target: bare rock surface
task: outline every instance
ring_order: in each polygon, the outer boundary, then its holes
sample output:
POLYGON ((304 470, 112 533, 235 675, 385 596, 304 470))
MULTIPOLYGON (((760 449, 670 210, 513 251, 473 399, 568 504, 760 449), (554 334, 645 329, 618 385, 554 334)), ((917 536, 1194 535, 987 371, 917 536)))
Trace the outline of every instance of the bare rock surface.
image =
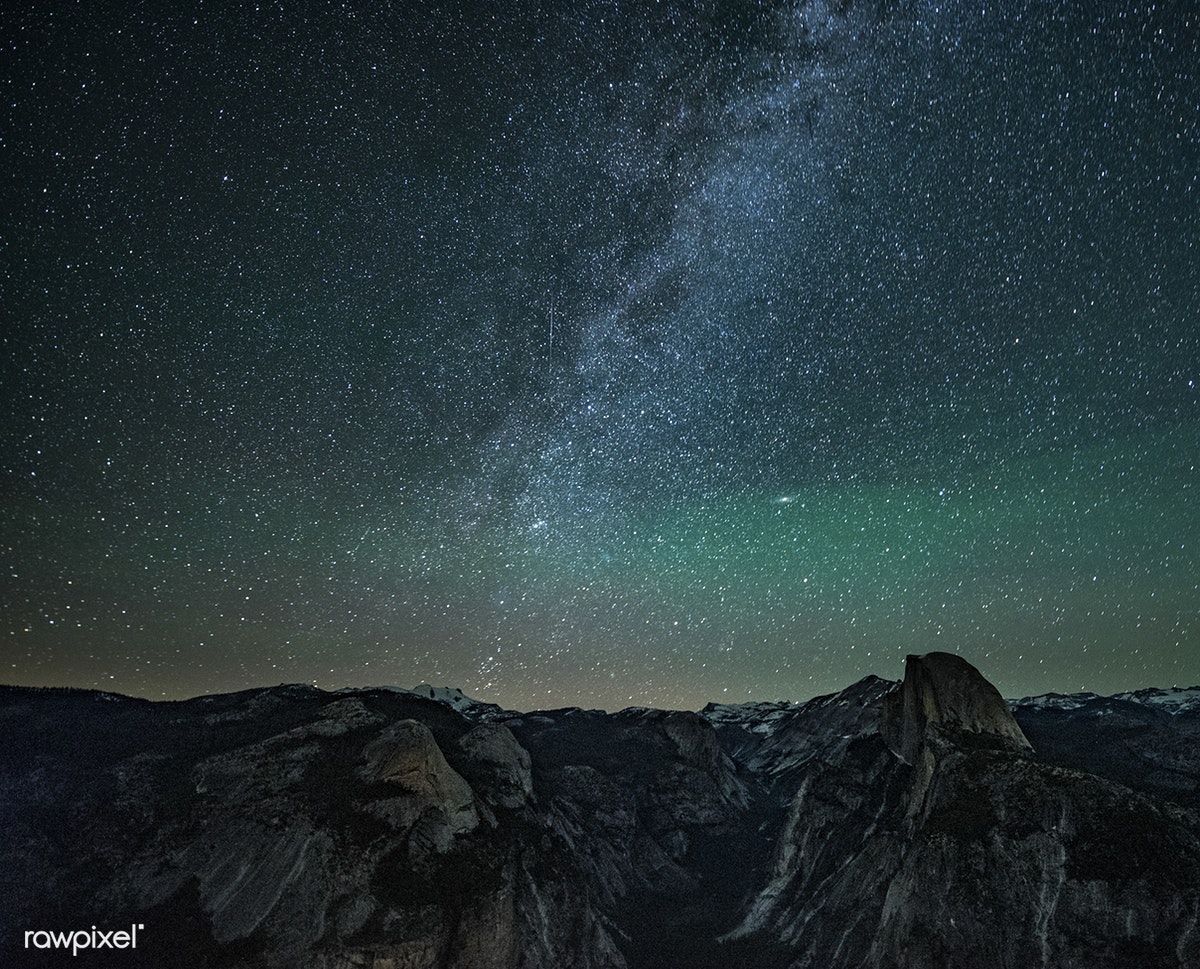
POLYGON ((468 760, 469 776, 478 780, 480 788, 495 805, 515 810, 526 804, 533 796, 533 786, 530 754, 517 741, 511 730, 500 724, 482 723, 465 733, 458 743, 468 760))
MULTIPOLYGON (((9 740, 0 750, 0 937, 7 945, 23 926, 140 921, 148 926, 143 949, 122 955, 120 965, 186 965, 216 969, 551 969, 800 969, 944 969, 1200 967, 1200 818, 1195 811, 1199 714, 1179 692, 1016 703, 1015 714, 982 675, 958 656, 934 653, 908 659, 901 684, 872 677, 811 701, 709 706, 699 713, 659 710, 510 712, 443 688, 324 691, 296 685, 162 704, 91 692, 0 688, 0 716, 9 740)), ((22 964, 6 950, 0 964, 22 964)))
POLYGON ((428 823, 443 826, 452 835, 471 831, 480 822, 474 803, 475 796, 470 786, 447 762, 430 729, 417 720, 405 719, 390 725, 365 747, 362 775, 366 782, 394 786, 404 792, 396 798, 415 820, 428 812, 439 819, 428 823))
POLYGON ((962 740, 961 733, 1001 743, 1017 751, 1029 751, 1031 747, 999 692, 968 662, 957 655, 941 652, 933 652, 922 656, 911 655, 906 658, 905 673, 900 688, 888 695, 883 705, 881 729, 890 749, 908 763, 914 763, 923 747, 937 739, 962 740))

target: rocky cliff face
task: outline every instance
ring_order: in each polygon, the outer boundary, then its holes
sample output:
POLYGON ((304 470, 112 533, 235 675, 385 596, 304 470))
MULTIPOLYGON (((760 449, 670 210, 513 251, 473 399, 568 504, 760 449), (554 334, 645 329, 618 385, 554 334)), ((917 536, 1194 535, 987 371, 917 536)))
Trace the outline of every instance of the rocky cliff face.
POLYGON ((1032 742, 1041 760, 1086 771, 1122 784, 1158 799, 1200 809, 1200 702, 1200 688, 1185 689, 1145 690, 1103 698, 1094 694, 1052 695, 1013 701, 1014 716, 1032 742))
POLYGON ((1191 966, 1200 958, 1195 932, 1200 893, 1187 884, 1200 863, 1196 816, 1083 773, 1056 768, 1040 762, 1000 696, 974 669, 957 657, 935 654, 908 658, 904 682, 881 701, 878 732, 864 731, 840 756, 813 761, 805 771, 776 850, 771 878, 732 937, 783 939, 794 949, 785 965, 866 966, 1191 966))
MULTIPOLYGON (((0 938, 10 946, 23 930, 144 922, 140 950, 115 954, 110 964, 233 967, 504 967, 841 967, 1200 967, 1200 823, 1183 789, 1136 783, 1139 762, 1119 757, 1122 779, 1089 769, 1071 732, 1040 707, 1009 708, 982 676, 957 656, 909 657, 901 685, 871 677, 839 693, 800 704, 711 705, 700 714, 635 709, 613 714, 573 709, 518 714, 437 691, 270 689, 168 704, 86 692, 0 689, 0 725, 9 741, 0 751, 0 938)), ((1155 711, 1153 741, 1195 728, 1186 711, 1155 711)), ((1129 745, 1131 737, 1099 733, 1093 745, 1129 745)), ((3 964, 34 964, 26 952, 4 952, 3 964)))
POLYGON ((998 691, 973 667, 960 657, 948 653, 935 652, 920 656, 908 655, 902 685, 885 697, 882 707, 881 733, 892 752, 909 764, 915 763, 924 751, 936 745, 946 748, 980 741, 1016 752, 1027 752, 1031 747, 998 691))

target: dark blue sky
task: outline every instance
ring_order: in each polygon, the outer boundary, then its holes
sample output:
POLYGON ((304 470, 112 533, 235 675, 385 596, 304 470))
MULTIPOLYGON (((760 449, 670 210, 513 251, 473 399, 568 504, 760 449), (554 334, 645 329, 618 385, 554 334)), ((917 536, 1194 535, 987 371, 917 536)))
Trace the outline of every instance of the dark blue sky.
POLYGON ((172 696, 288 680, 344 684, 447 682, 510 705, 696 705, 707 699, 798 697, 839 687, 868 671, 897 676, 905 651, 960 650, 1010 693, 1200 682, 1200 390, 1200 16, 1191 4, 809 3, 370 4, 32 5, 7 23, 1 151, 11 174, 3 238, 3 379, 3 679, 172 696))

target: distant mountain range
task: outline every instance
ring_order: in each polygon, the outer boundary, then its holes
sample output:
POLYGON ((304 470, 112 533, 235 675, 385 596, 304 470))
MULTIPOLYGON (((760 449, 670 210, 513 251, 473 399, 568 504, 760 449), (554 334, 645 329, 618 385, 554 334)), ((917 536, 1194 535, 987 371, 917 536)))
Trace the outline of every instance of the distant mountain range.
POLYGON ((1098 712, 1104 704, 1123 703, 1132 703, 1157 709, 1172 715, 1200 712, 1200 686, 1187 688, 1173 687, 1168 689, 1150 688, 1104 696, 1089 692, 1066 694, 1051 693, 1009 701, 1015 708, 1064 709, 1076 709, 1088 707, 1098 712))
POLYGON ((25 930, 142 924, 138 950, 80 955, 80 965, 346 969, 618 969, 687 967, 933 969, 1200 967, 1200 689, 1142 690, 1110 697, 1050 694, 1007 702, 972 666, 951 653, 909 657, 900 683, 870 676, 837 693, 800 703, 710 704, 697 713, 648 709, 508 711, 446 687, 322 690, 296 685, 159 703, 84 690, 0 689, 0 965, 58 964, 65 954, 29 952, 18 945, 25 930))

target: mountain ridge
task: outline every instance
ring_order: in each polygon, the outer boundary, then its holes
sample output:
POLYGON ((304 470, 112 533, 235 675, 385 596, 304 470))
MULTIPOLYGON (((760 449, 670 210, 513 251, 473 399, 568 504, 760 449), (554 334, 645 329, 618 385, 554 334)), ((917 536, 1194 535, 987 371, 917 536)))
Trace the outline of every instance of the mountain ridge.
MULTIPOLYGON (((318 690, 324 693, 350 694, 380 689, 413 694, 455 705, 448 697, 460 697, 465 704, 496 708, 507 712, 535 713, 542 709, 537 707, 521 710, 471 696, 460 687, 422 682, 412 687, 383 684, 342 687, 326 690, 307 682, 292 681, 260 685, 226 693, 198 694, 189 697, 159 699, 89 687, 71 686, 46 686, 0 683, 0 691, 56 692, 94 695, 99 698, 133 700, 150 703, 186 703, 210 697, 226 697, 268 690, 318 690)), ((1150 703, 1155 696, 1186 698, 1185 710, 1190 713, 1200 705, 1200 684, 1192 686, 1147 686, 1106 694, 1089 691, 1062 692, 1048 691, 1044 693, 1003 697, 1009 706, 1053 706, 1060 702, 1103 700, 1126 700, 1132 702, 1150 703)), ((825 697, 838 695, 847 688, 802 699, 747 700, 737 702, 708 700, 694 712, 702 713, 724 710, 735 711, 742 708, 795 708, 825 697)), ((902 680, 888 680, 875 674, 866 674, 850 686, 870 680, 898 685, 902 680)), ((692 710, 690 707, 656 707, 634 706, 603 711, 612 714, 627 709, 669 709, 692 710)), ((561 706, 544 708, 549 711, 567 709, 603 709, 596 707, 561 706)))
POLYGON ((87 912, 91 921, 137 919, 149 926, 143 965, 163 965, 183 946, 191 966, 244 969, 305 965, 323 969, 538 969, 567 965, 598 969, 786 969, 817 964, 835 969, 1033 965, 1119 969, 1133 964, 1196 969, 1195 933, 1200 904, 1199 715, 1119 700, 1111 713, 1008 705, 977 670, 949 653, 910 657, 901 683, 871 677, 803 703, 709 704, 701 712, 646 709, 507 711, 447 688, 323 690, 297 684, 169 702, 116 701, 74 691, 0 690, 0 722, 12 740, 0 752, 0 806, 9 822, 0 843, 0 941, 23 925, 50 924, 64 912, 87 912))

